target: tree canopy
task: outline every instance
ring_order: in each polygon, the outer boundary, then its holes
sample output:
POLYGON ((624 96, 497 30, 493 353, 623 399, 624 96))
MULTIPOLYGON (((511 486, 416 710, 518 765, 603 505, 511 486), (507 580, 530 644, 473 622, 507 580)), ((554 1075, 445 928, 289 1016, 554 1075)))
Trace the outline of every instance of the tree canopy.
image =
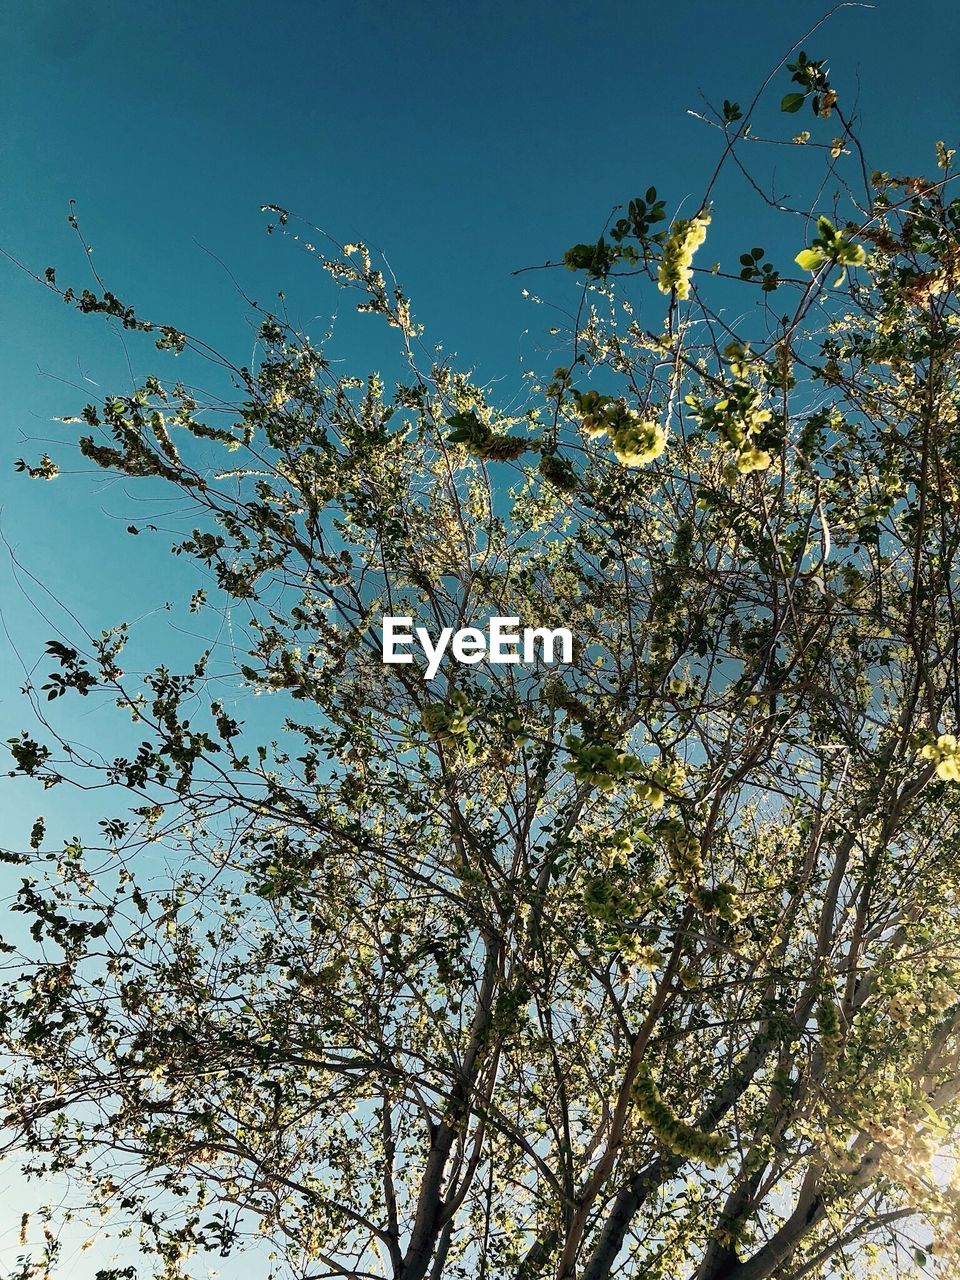
MULTIPOLYGON (((267 218, 395 337, 399 377, 345 376, 329 346, 257 304, 257 360, 247 368, 175 326, 147 321, 103 286, 78 292, 41 277, 66 302, 157 343, 159 372, 78 412, 74 446, 90 465, 180 500, 196 526, 173 550, 196 563, 198 616, 230 613, 234 648, 207 647, 187 666, 125 671, 126 625, 51 641, 43 680, 26 686, 35 719, 8 742, 15 770, 47 787, 104 785, 100 836, 54 841, 41 820, 6 861, 23 866, 16 902, 34 945, 8 942, 1 1012, 8 1151, 85 1181, 92 1204, 126 1222, 168 1278, 189 1273, 191 1253, 268 1242, 277 1276, 603 1280, 613 1276, 735 1280, 960 1273, 960 1202, 955 1168, 960 1120, 960 605, 957 574, 960 551, 960 199, 951 195, 953 151, 938 143, 930 177, 872 172, 826 64, 798 51, 748 107, 728 101, 704 119, 717 133, 720 160, 697 206, 652 187, 616 211, 600 235, 554 256, 575 308, 561 362, 509 406, 424 344, 409 301, 363 244, 337 246, 275 206, 267 218), (571 628, 575 660, 565 666, 444 665, 432 682, 419 665, 384 666, 378 628, 388 613, 437 629, 515 615, 526 625, 571 628), (59 697, 108 696, 136 727, 136 749, 100 758, 57 730, 59 697), (739 171, 789 255, 754 247, 741 211, 726 225, 719 180, 739 171), (811 195, 798 202, 755 175, 755 157, 786 147, 811 195), (233 399, 177 381, 176 358, 192 352, 233 388, 233 399), (282 733, 261 741, 242 717, 257 692, 281 706, 282 733), (785 136, 761 137, 754 122, 772 93, 785 136), (743 242, 735 268, 710 259, 716 234, 743 242)), ((29 477, 62 485, 57 458, 20 461, 29 477)))

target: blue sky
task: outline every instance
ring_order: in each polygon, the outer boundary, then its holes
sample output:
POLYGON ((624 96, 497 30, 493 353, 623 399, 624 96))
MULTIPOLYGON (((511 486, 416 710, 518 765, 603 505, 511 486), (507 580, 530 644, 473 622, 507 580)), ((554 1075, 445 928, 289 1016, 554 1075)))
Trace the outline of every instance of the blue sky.
MULTIPOLYGON (((704 0, 593 4, 435 0, 255 3, 130 3, 125 0, 34 0, 11 9, 0 54, 0 247, 37 270, 54 263, 63 283, 89 284, 86 265, 65 219, 72 199, 107 285, 152 319, 172 321, 245 360, 252 345, 249 321, 233 281, 262 302, 284 288, 294 317, 323 324, 333 303, 318 274, 291 248, 266 235, 259 205, 272 200, 301 213, 343 240, 362 239, 385 252, 433 340, 488 379, 515 386, 521 360, 537 360, 552 317, 521 300, 521 285, 539 289, 545 277, 511 275, 599 232, 613 205, 657 184, 671 212, 699 194, 718 154, 717 134, 686 114, 707 99, 746 99, 787 47, 825 11, 818 4, 776 5, 749 0, 721 8, 704 0)), ((68 595, 91 626, 106 625, 112 599, 149 609, 174 567, 157 553, 144 576, 145 540, 117 538, 124 506, 101 482, 58 483, 43 494, 14 474, 11 463, 64 434, 50 420, 128 380, 117 336, 67 309, 7 263, 0 263, 0 527, 57 596, 68 595)), ((960 10, 949 0, 881 1, 875 8, 844 8, 807 45, 812 56, 828 56, 838 85, 860 99, 870 162, 891 171, 932 168, 932 143, 959 120, 960 10)), ((364 327, 342 323, 336 350, 357 373, 376 366, 364 327)), ((12 595, 3 578, 6 625, 33 642, 49 634, 12 595)), ((735 188, 718 207, 711 239, 722 249, 745 193, 735 188)), ((132 355, 138 376, 157 364, 145 342, 132 355)), ((756 242, 752 226, 728 243, 731 255, 756 242)), ((11 715, 10 680, 0 682, 0 716, 11 715)))
MULTIPOLYGON (((570 243, 597 235, 612 205, 657 184, 672 211, 687 196, 697 199, 717 155, 717 136, 686 113, 707 98, 748 100, 763 75, 826 7, 753 1, 672 0, 670 4, 400 0, 279 4, 34 0, 8 8, 0 57, 0 247, 38 271, 54 263, 63 282, 87 283, 85 264, 65 220, 72 199, 108 287, 152 318, 173 322, 246 359, 252 334, 231 274, 249 296, 265 301, 284 288, 294 316, 324 324, 332 296, 289 246, 265 235, 260 203, 280 202, 346 240, 360 238, 385 252, 433 340, 488 378, 515 387, 521 358, 532 360, 548 341, 549 318, 523 301, 514 269, 557 257, 570 243)), ((35 610, 65 599, 93 630, 183 594, 176 563, 158 543, 122 535, 133 506, 123 490, 90 476, 32 487, 12 471, 17 456, 35 457, 63 432, 50 421, 126 380, 125 358, 115 334, 67 309, 8 263, 0 260, 0 529, 23 563, 48 586, 51 599, 19 589, 0 547, 0 603, 11 642, 31 663, 53 631, 35 610)), ((960 8, 951 0, 880 0, 874 8, 845 9, 807 43, 810 55, 828 57, 836 84, 859 97, 869 161, 892 172, 932 170, 935 138, 956 146, 959 100, 960 8)), ((24 679, 8 639, 0 633, 0 739, 27 723, 17 690, 24 679)), ((6 788, 0 844, 22 846, 40 800, 20 788, 6 788)), ((360 326, 344 323, 339 354, 360 374, 377 365, 360 326)), ((94 818, 92 807, 43 798, 66 835, 94 818)), ((15 1254, 15 1229, 0 1213, 0 1259, 15 1254)), ((65 1275, 84 1277, 105 1260, 95 1249, 65 1275)), ((135 351, 136 373, 148 372, 149 345, 135 351)), ((85 732, 81 713, 63 708, 72 732, 85 732)))

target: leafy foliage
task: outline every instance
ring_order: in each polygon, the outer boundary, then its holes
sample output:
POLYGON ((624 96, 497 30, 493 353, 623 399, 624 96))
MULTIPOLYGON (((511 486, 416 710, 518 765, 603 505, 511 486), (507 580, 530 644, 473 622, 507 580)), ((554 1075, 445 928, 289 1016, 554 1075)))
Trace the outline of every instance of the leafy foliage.
MULTIPOLYGON (((94 467, 181 500, 194 526, 173 549, 197 565, 193 614, 231 616, 238 663, 221 665, 211 645, 188 670, 123 671, 127 627, 49 644, 46 683, 26 686, 40 723, 8 740, 15 770, 46 785, 102 785, 112 804, 95 840, 54 843, 42 818, 31 829, 16 904, 35 946, 13 956, 0 1010, 11 1145, 37 1170, 75 1170, 98 1207, 125 1215, 166 1276, 180 1276, 198 1248, 230 1253, 263 1236, 294 1275, 602 1279, 615 1275, 726 1280, 826 1278, 855 1258, 856 1274, 957 1273, 960 1094, 960 622, 956 606, 960 538, 960 200, 950 197, 951 151, 939 144, 937 178, 868 176, 824 63, 799 54, 781 110, 841 119, 842 148, 820 144, 839 190, 827 217, 821 184, 796 279, 752 247, 728 273, 694 265, 694 253, 724 214, 712 182, 692 218, 670 222, 653 187, 598 241, 573 246, 562 263, 584 277, 567 360, 509 413, 442 358, 422 369, 412 309, 361 244, 308 252, 396 336, 405 371, 390 393, 379 376, 345 377, 331 354, 277 315, 261 312, 256 367, 216 357, 234 400, 156 377, 80 412, 76 448, 94 467), (386 612, 436 626, 500 615, 574 631, 574 663, 562 669, 447 665, 440 680, 380 661, 378 623, 386 612), (137 726, 138 746, 109 761, 59 737, 45 703, 95 693, 112 698, 137 726), (282 707, 283 732, 263 743, 235 710, 254 692, 282 707), (758 307, 728 306, 741 287, 758 307)), ((144 321, 108 292, 77 295, 44 278, 67 303, 154 339, 167 360, 211 351, 182 329, 144 321)), ((728 159, 751 148, 751 111, 727 100, 716 119, 728 159)), ((298 220, 272 206, 274 232, 291 237, 298 220)), ((44 458, 28 475, 53 480, 56 466, 44 458)))

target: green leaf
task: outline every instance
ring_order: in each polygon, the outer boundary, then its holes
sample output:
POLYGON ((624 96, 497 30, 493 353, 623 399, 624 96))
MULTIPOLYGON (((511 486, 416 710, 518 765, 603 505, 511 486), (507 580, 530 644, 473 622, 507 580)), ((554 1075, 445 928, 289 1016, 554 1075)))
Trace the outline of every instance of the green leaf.
POLYGON ((795 256, 795 263, 803 270, 810 271, 816 271, 827 261, 826 257, 822 250, 811 248, 803 250, 795 256))
POLYGON ((861 265, 866 261, 866 254, 863 246, 849 242, 845 242, 836 255, 837 260, 842 263, 852 266, 861 265))
POLYGON ((782 112, 791 113, 796 113, 802 107, 806 97, 805 93, 795 93, 786 94, 781 101, 780 108, 782 112))

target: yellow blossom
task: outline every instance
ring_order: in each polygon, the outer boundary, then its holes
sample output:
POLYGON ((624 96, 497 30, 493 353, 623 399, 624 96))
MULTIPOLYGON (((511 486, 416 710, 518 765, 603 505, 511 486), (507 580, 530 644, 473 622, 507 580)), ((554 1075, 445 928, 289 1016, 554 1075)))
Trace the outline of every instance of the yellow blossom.
POLYGON ((658 457, 666 448, 666 432, 657 422, 643 419, 633 411, 628 411, 627 420, 613 430, 611 437, 611 444, 617 458, 624 466, 633 467, 645 465, 658 457))
POLYGON ((756 471, 765 471, 770 467, 772 460, 771 454, 767 451, 754 447, 742 450, 737 459, 737 469, 740 474, 746 474, 756 471))
POLYGON ((920 749, 919 754, 922 759, 934 761, 936 774, 941 780, 960 783, 960 745, 955 734, 944 734, 939 736, 935 744, 928 744, 920 749))
POLYGON ((703 244, 711 217, 705 213, 688 220, 680 218, 674 222, 664 246, 663 255, 658 274, 658 288, 665 294, 675 291, 677 298, 683 300, 689 298, 689 289, 692 276, 692 258, 697 249, 703 244))

